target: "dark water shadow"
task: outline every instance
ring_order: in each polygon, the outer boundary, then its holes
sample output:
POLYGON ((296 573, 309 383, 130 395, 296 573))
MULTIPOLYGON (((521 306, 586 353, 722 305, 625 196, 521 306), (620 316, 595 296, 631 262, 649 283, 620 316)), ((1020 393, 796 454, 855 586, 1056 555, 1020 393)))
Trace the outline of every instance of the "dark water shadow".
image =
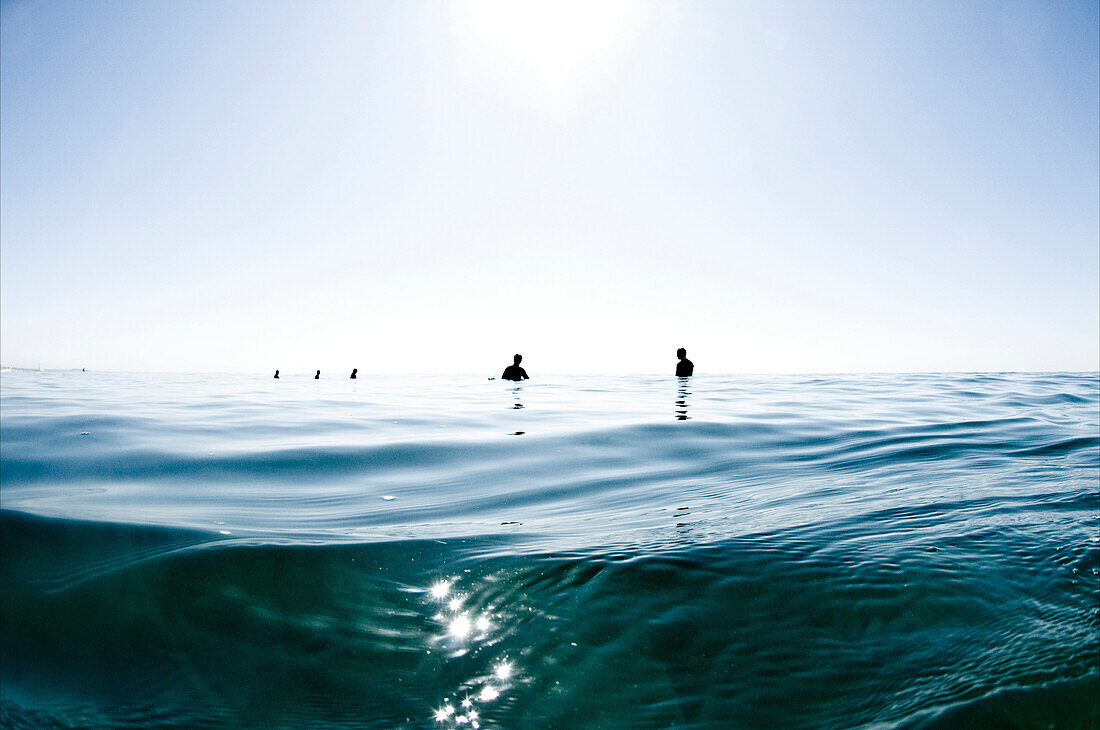
POLYGON ((675 401, 676 409, 675 408, 676 420, 682 421, 690 419, 689 412, 689 398, 692 394, 689 388, 690 381, 688 377, 679 378, 679 383, 677 393, 677 400, 675 401))

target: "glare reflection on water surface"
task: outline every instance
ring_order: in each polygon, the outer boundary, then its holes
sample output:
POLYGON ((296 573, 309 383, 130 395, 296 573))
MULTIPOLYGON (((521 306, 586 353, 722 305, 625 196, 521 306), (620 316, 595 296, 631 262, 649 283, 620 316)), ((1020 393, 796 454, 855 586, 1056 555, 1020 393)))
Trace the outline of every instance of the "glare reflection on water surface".
MULTIPOLYGON (((493 606, 488 606, 484 612, 464 608, 465 605, 476 605, 467 595, 456 592, 453 587, 459 579, 439 580, 425 590, 431 601, 440 607, 434 617, 442 629, 431 641, 446 648, 451 659, 467 656, 473 650, 495 644, 492 632, 495 626, 492 614, 493 606)), ((508 688, 517 671, 514 663, 507 658, 494 658, 488 662, 487 672, 467 679, 450 697, 445 697, 434 713, 434 721, 446 727, 467 726, 476 730, 480 727, 483 705, 498 699, 508 688)))

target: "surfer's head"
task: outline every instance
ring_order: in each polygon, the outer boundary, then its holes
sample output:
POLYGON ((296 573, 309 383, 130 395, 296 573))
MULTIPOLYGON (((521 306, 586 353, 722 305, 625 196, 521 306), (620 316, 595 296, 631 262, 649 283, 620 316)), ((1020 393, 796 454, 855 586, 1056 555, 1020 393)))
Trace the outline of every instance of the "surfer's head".
POLYGON ((676 354, 679 359, 683 359, 686 358, 686 349, 682 347, 676 351, 676 354))
POLYGON ((519 354, 515 354, 514 357, 514 365, 518 366, 522 360, 522 356, 519 354))

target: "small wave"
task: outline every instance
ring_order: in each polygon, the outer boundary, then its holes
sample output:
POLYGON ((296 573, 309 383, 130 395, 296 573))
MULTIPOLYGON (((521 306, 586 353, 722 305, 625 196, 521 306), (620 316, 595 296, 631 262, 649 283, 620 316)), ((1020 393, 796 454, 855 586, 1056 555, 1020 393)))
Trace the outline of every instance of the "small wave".
POLYGON ((1073 725, 1088 721, 1096 680, 1094 602, 1100 595, 1097 580, 1078 590, 1064 578, 1087 563, 1053 561, 1051 545, 1035 533, 982 533, 927 551, 880 529, 898 517, 826 534, 815 528, 754 535, 657 553, 639 549, 543 553, 519 537, 313 545, 227 539, 178 549, 201 534, 35 518, 4 511, 4 716, 15 725, 45 718, 95 717, 98 725, 362 726, 433 725, 436 708, 474 709, 486 724, 509 726, 534 718, 556 727, 604 714, 606 726, 719 726, 736 711, 751 725, 768 720, 784 726, 946 726, 1014 714, 1073 725), (115 564, 62 586, 36 576, 66 574, 82 548, 90 564, 115 564), (53 545, 49 551, 10 550, 26 544, 53 545), (797 683, 775 681, 775 672, 801 678, 797 683))
POLYGON ((1017 456, 1059 456, 1083 450, 1096 450, 1100 445, 1100 437, 1077 437, 1025 449, 1021 449, 1011 452, 1017 456))

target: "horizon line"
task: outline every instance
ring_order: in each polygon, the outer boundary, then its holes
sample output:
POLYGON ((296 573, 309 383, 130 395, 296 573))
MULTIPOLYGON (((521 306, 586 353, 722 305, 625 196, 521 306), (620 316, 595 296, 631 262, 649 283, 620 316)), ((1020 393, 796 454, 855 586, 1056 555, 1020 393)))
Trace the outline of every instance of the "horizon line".
MULTIPOLYGON (((944 370, 799 371, 734 371, 697 373, 689 377, 712 376, 830 376, 853 375, 919 375, 1000 374, 1100 374, 1100 367, 1091 370, 1065 369, 944 370)), ((271 369, 263 371, 239 370, 212 371, 186 370, 131 370, 91 369, 76 367, 61 367, 39 368, 7 365, 0 363, 0 370, 28 372, 85 372, 105 374, 138 375, 150 374, 193 375, 219 375, 250 376, 265 372, 265 379, 273 379, 271 369)), ((445 371, 408 373, 400 372, 364 371, 359 369, 359 379, 369 376, 396 377, 484 377, 488 380, 500 380, 500 375, 488 375, 478 372, 445 371)), ((643 372, 595 371, 564 371, 540 373, 541 377, 584 376, 612 376, 679 377, 665 372, 643 372)), ((312 380, 316 371, 286 371, 279 369, 280 373, 286 377, 301 376, 312 380)), ((322 376, 322 380, 351 380, 348 376, 322 376)))

